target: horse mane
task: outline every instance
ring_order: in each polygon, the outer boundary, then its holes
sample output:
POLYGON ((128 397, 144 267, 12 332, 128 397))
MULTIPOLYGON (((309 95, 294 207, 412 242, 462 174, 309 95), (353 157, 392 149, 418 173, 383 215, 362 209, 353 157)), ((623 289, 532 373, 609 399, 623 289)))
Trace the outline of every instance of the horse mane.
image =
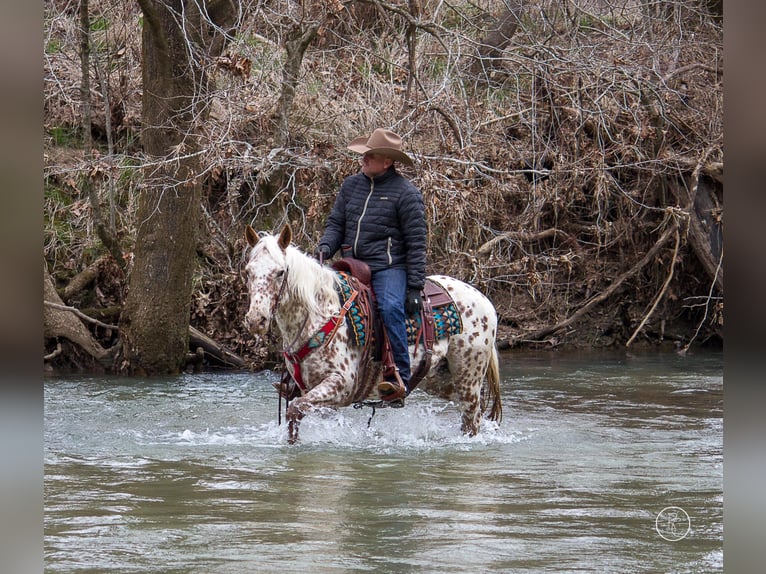
POLYGON ((322 313, 328 303, 339 300, 336 287, 339 281, 337 273, 327 267, 322 265, 314 258, 306 254, 294 245, 289 245, 285 254, 286 265, 288 270, 287 285, 288 296, 298 300, 305 306, 309 313, 322 313))
POLYGON ((304 306, 309 313, 326 314, 325 307, 329 302, 338 301, 336 286, 340 280, 337 273, 328 267, 322 265, 314 258, 308 255, 292 244, 288 245, 284 255, 278 244, 276 236, 263 235, 252 250, 251 257, 257 251, 266 251, 273 260, 278 261, 284 260, 287 271, 287 283, 285 296, 298 301, 304 306))

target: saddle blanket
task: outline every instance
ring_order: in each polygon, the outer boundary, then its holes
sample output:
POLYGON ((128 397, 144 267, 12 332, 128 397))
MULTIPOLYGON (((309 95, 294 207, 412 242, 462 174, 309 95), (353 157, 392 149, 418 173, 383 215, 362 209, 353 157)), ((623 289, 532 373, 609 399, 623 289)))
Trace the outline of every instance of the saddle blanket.
MULTIPOLYGON (((437 341, 462 332, 462 320, 455 304, 451 301, 433 307, 434 336, 437 341)), ((374 339, 374 333, 367 333, 365 327, 365 319, 362 314, 361 307, 354 300, 347 313, 346 318, 349 331, 351 335, 352 343, 361 346, 374 339)), ((349 283, 349 274, 342 272, 337 272, 340 277, 339 296, 341 305, 345 304, 351 296, 353 289, 349 283)), ((421 315, 408 317, 406 322, 409 344, 414 346, 421 323, 421 315)), ((428 278, 427 282, 436 284, 428 278)))

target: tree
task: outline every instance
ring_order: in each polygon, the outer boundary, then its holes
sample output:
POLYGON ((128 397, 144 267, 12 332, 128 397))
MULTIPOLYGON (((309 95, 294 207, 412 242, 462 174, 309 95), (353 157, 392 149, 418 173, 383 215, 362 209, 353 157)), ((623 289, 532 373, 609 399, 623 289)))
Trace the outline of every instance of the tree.
POLYGON ((512 2, 504 3, 502 7, 502 12, 498 17, 494 18, 491 26, 486 33, 478 48, 478 56, 472 67, 473 74, 482 82, 490 81, 492 71, 500 62, 503 50, 508 46, 517 29, 520 17, 523 10, 523 1, 516 0, 512 2))
MULTIPOLYGON (((471 282, 491 296, 511 345, 621 344, 638 335, 647 342, 722 341, 723 301, 723 34, 718 1, 684 0, 656 4, 629 0, 565 3, 511 0, 442 3, 357 0, 240 2, 236 35, 219 58, 212 39, 226 40, 225 33, 211 25, 212 2, 197 9, 170 0, 132 3, 90 0, 91 89, 80 66, 78 12, 71 2, 45 2, 44 102, 45 260, 64 305, 114 325, 117 307, 127 310, 119 342, 128 350, 150 331, 127 324, 143 312, 159 334, 141 344, 160 355, 173 332, 172 371, 184 349, 187 287, 163 260, 153 264, 143 245, 155 236, 155 258, 187 262, 184 282, 195 273, 189 324, 261 366, 266 347, 241 327, 247 291, 240 277, 243 224, 250 223, 267 230, 289 219, 302 246, 312 249, 341 179, 359 166, 344 145, 354 137, 382 124, 401 132, 418 161, 409 173, 427 200, 430 269, 471 282), (155 29, 159 55, 178 57, 173 88, 184 87, 186 102, 161 89, 163 69, 154 63, 141 90, 141 33, 155 29), (64 293, 88 278, 96 259, 107 256, 96 209, 113 196, 107 223, 132 274, 130 290, 112 249, 98 275, 72 299, 64 293), (176 209, 198 205, 196 182, 203 184, 195 259, 194 231, 169 220, 176 209), (174 325, 159 310, 170 295, 180 296, 174 325), (207 117, 207 75, 215 62, 215 103, 207 117), (166 272, 141 286, 135 276, 148 264, 166 272), (141 98, 162 107, 142 121, 141 98), (166 236, 190 238, 183 254, 166 236), (171 13, 166 30, 151 9, 171 13), (91 159, 83 153, 88 129, 93 135, 91 159), (153 145, 170 127, 177 131, 161 145, 153 145), (194 18, 214 35, 200 34, 194 18)), ((114 345, 114 331, 86 323, 104 349, 114 345)), ((60 311, 72 321, 83 318, 46 300, 46 312, 60 311)), ((49 364, 65 365, 68 344, 49 364)), ((45 340, 48 357, 63 335, 45 340)), ((139 364, 137 351, 122 364, 139 364)))
POLYGON ((123 341, 123 369, 134 373, 171 374, 181 371, 188 347, 188 331, 197 238, 200 218, 201 189, 198 135, 202 124, 208 118, 212 81, 209 71, 222 52, 237 17, 237 8, 232 0, 187 1, 181 0, 138 0, 144 17, 142 36, 143 69, 142 142, 147 161, 144 185, 139 198, 137 214, 138 224, 133 264, 121 321, 123 341))

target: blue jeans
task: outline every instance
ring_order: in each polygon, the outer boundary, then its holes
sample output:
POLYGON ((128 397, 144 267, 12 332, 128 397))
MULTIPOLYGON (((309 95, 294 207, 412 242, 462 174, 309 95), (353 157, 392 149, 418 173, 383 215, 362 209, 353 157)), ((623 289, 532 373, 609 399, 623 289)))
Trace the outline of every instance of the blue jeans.
POLYGON ((373 273, 371 280, 377 303, 390 343, 394 361, 399 371, 399 375, 404 383, 408 385, 411 375, 406 326, 405 303, 407 291, 407 270, 395 268, 387 268, 373 273))

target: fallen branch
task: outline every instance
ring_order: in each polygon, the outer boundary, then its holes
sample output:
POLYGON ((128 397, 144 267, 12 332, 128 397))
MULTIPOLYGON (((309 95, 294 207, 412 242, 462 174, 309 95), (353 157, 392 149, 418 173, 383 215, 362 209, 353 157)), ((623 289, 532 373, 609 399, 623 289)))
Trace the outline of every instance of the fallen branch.
POLYGON ((45 360, 43 361, 49 361, 56 357, 62 353, 62 346, 60 342, 58 342, 54 351, 48 354, 44 355, 43 359, 45 360))
POLYGON ((504 233, 493 238, 482 245, 478 248, 477 253, 482 255, 489 253, 496 244, 506 239, 515 239, 525 243, 536 241, 552 237, 562 236, 565 243, 571 246, 579 253, 581 253, 581 247, 573 237, 565 232, 555 228, 550 228, 539 232, 530 233, 514 231, 504 233))
POLYGON ((722 270, 723 250, 722 248, 716 272, 716 277, 714 277, 705 304, 705 311, 704 315, 691 339, 680 352, 684 354, 687 352, 691 345, 698 335, 703 325, 707 319, 710 306, 710 302, 713 298, 713 292, 718 272, 722 270))
POLYGON ((657 241, 654 245, 634 267, 617 278, 608 288, 598 295, 594 297, 572 315, 563 321, 555 325, 543 328, 531 334, 524 336, 524 339, 537 341, 547 336, 557 332, 567 327, 589 312, 594 307, 607 299, 619 289, 626 280, 635 275, 650 262, 673 234, 678 232, 678 223, 674 217, 673 222, 657 241))
POLYGON ((442 116, 449 126, 452 131, 455 138, 459 145, 460 149, 464 148, 464 140, 456 123, 453 117, 446 111, 442 107, 434 105, 429 106, 429 110, 437 113, 442 116))
POLYGON ((675 76, 696 69, 700 69, 703 71, 708 72, 717 76, 724 71, 720 68, 711 66, 700 63, 694 63, 677 68, 669 72, 662 77, 662 82, 666 84, 675 76))
POLYGON ((626 343, 626 348, 630 346, 635 338, 653 313, 663 297, 674 274, 675 263, 678 253, 680 242, 680 234, 678 230, 678 226, 676 223, 675 228, 675 243, 674 252, 671 260, 669 273, 661 289, 652 306, 626 343))
POLYGON ((44 301, 44 305, 48 306, 55 309, 71 312, 81 319, 89 322, 106 329, 115 330, 119 328, 115 325, 111 325, 104 323, 85 314, 73 307, 49 301, 44 301))
POLYGON ((45 340, 58 340, 64 338, 72 342, 93 358, 101 365, 108 368, 114 356, 118 350, 118 346, 114 346, 107 349, 101 346, 82 322, 75 318, 76 317, 99 324, 109 329, 116 329, 116 327, 104 324, 91 318, 72 307, 65 305, 56 291, 44 261, 43 268, 43 280, 44 284, 43 295, 44 306, 43 319, 43 332, 45 340))
POLYGON ((691 160, 680 157, 672 160, 679 167, 692 171, 693 178, 697 178, 701 174, 708 176, 719 183, 723 184, 724 172, 724 163, 720 161, 707 161, 707 156, 709 156, 712 150, 707 151, 702 161, 691 160))
POLYGON ((107 256, 102 256, 95 261, 71 279, 61 294, 63 301, 71 302, 73 296, 82 291, 99 276, 101 263, 105 260, 107 256))
POLYGON ((200 360, 205 356, 198 353, 200 349, 206 354, 211 356, 225 366, 231 366, 239 368, 245 368, 246 364, 243 359, 227 349, 192 326, 189 329, 190 343, 190 347, 194 352, 192 360, 200 360))

